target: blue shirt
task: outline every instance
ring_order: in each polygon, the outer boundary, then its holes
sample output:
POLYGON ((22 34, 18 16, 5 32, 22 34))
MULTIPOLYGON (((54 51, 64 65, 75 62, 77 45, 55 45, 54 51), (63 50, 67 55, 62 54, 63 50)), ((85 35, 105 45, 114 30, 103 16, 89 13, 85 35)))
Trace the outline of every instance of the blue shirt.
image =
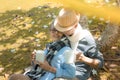
MULTIPOLYGON (((64 52, 67 50, 71 50, 71 48, 66 46, 67 47, 64 47, 58 51, 51 61, 51 66, 56 68, 56 73, 46 72, 43 76, 38 79, 39 80, 53 80, 55 78, 74 78, 75 76, 75 70, 76 72, 75 64, 73 63, 70 64, 66 63, 65 57, 64 56, 64 52)), ((47 50, 45 50, 45 55, 47 52, 47 50)))

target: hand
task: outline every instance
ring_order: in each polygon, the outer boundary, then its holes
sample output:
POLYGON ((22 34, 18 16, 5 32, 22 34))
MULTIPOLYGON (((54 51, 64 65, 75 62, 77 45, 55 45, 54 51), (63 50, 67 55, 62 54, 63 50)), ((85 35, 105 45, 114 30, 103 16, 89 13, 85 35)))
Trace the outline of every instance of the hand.
POLYGON ((97 68, 99 65, 100 61, 97 59, 90 58, 84 55, 83 53, 79 52, 80 53, 76 54, 76 61, 81 62, 83 62, 89 65, 94 68, 97 68))
POLYGON ((35 61, 36 65, 37 64, 43 69, 47 71, 49 71, 51 67, 46 60, 43 62, 35 61))
POLYGON ((78 61, 83 62, 85 57, 83 53, 79 52, 80 53, 76 54, 76 61, 78 61))
POLYGON ((31 55, 31 61, 35 62, 33 61, 35 61, 36 53, 34 50, 31 55))

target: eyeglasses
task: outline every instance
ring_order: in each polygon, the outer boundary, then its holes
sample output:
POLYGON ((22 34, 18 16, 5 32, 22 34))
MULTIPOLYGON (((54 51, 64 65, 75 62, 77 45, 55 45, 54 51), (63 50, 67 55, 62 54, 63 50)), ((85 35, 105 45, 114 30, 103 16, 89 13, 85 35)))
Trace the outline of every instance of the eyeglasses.
POLYGON ((50 31, 56 31, 54 32, 58 31, 54 28, 51 28, 50 31))
POLYGON ((49 30, 53 33, 62 33, 60 32, 54 28, 52 28, 49 30))

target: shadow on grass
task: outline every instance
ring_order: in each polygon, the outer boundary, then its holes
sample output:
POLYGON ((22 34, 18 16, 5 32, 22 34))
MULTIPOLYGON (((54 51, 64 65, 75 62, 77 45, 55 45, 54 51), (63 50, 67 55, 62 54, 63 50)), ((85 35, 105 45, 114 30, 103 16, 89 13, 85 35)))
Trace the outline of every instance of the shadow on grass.
POLYGON ((44 49, 46 42, 47 44, 50 40, 49 35, 49 26, 51 22, 56 16, 58 12, 59 8, 53 7, 55 8, 52 8, 48 6, 44 5, 46 6, 40 6, 30 9, 32 10, 27 11, 17 10, 9 11, 0 14, 0 50, 0 68, 4 68, 1 72, 0 70, 0 75, 7 73, 10 74, 20 72, 18 73, 22 73, 24 68, 30 65, 30 56, 31 52, 35 49, 44 49))

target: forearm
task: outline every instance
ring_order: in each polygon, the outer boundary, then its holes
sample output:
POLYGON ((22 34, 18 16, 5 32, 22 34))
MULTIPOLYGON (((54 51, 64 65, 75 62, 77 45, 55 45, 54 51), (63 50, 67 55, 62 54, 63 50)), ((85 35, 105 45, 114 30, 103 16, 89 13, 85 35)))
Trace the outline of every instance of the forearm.
POLYGON ((50 65, 49 65, 47 61, 41 62, 36 61, 38 62, 35 63, 39 64, 40 67, 45 70, 53 73, 56 73, 56 68, 55 68, 50 65))
POLYGON ((83 60, 83 62, 91 66, 92 67, 97 68, 99 65, 100 61, 97 59, 93 59, 85 56, 83 60))
POLYGON ((40 67, 47 71, 54 73, 56 73, 56 68, 53 67, 49 65, 41 65, 40 67))
POLYGON ((55 68, 51 66, 49 66, 48 71, 54 73, 56 73, 56 68, 55 68))

